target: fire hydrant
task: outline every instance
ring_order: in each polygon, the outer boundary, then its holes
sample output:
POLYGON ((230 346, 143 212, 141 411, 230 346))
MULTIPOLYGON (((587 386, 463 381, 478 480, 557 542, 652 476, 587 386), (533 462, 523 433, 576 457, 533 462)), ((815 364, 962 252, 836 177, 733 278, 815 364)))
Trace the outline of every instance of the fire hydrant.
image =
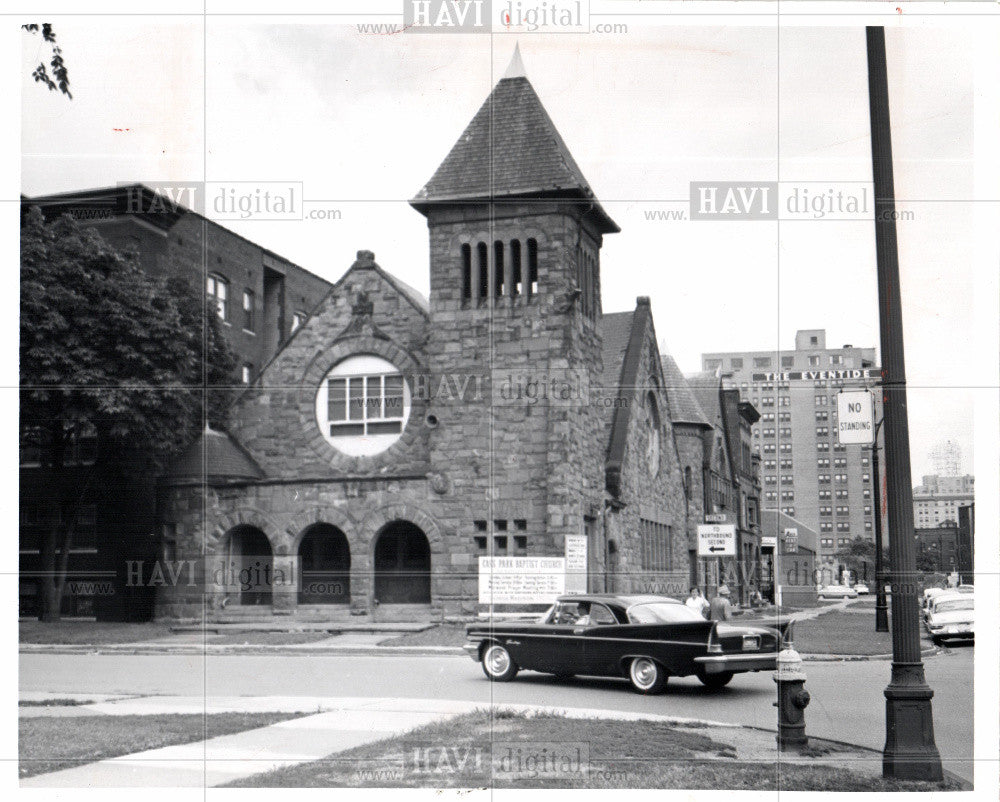
POLYGON ((804 747, 808 745, 808 739, 805 733, 804 710, 810 702, 810 694, 803 688, 806 677, 802 669, 802 659, 790 644, 777 655, 777 669, 773 679, 777 685, 778 699, 774 704, 778 709, 778 732, 777 739, 779 750, 804 747))

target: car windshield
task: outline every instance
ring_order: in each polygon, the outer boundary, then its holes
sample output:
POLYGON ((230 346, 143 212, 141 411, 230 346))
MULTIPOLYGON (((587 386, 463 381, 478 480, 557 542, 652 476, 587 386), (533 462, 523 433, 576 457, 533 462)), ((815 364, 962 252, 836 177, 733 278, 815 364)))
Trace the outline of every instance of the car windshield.
POLYGON ((937 613, 966 610, 974 610, 974 600, 970 598, 965 599, 944 600, 937 603, 934 608, 934 612, 937 613))
POLYGON ((698 612, 682 604, 663 602, 649 602, 635 605, 628 609, 628 615, 630 622, 638 624, 669 623, 676 623, 698 621, 704 622, 705 618, 698 612))

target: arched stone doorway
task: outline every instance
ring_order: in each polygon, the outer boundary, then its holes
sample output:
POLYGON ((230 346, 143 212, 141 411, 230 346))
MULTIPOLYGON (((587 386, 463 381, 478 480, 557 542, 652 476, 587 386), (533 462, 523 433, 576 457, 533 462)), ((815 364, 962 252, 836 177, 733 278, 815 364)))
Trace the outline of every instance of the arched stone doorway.
POLYGON ((242 605, 272 605, 273 554, 270 542, 265 534, 259 528, 246 524, 240 524, 229 531, 226 541, 226 562, 224 580, 225 591, 230 604, 234 603, 242 605))
POLYGON ((424 532, 417 526, 409 521, 397 520, 385 525, 379 532, 375 542, 373 558, 374 570, 374 599, 381 604, 428 604, 431 600, 431 565, 430 544, 424 532))
POLYGON ((344 532, 331 524, 317 523, 310 526, 304 531, 298 547, 298 556, 300 560, 301 585, 298 595, 298 604, 348 604, 350 600, 350 576, 351 560, 349 544, 344 532))

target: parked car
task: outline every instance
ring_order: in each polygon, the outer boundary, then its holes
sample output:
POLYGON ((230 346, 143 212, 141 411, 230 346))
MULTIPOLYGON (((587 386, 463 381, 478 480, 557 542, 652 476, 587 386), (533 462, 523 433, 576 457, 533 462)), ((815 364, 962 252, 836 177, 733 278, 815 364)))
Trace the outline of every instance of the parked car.
POLYGON ((858 595, 865 595, 870 594, 870 590, 867 584, 861 583, 857 583, 854 585, 854 589, 858 595))
POLYGON ((946 588, 932 587, 924 590, 921 603, 924 620, 926 620, 932 605, 935 599, 949 592, 946 588))
POLYGON ((549 673, 565 679, 576 675, 627 677, 636 693, 653 694, 663 690, 669 676, 695 676, 710 689, 724 687, 738 673, 776 669, 776 657, 789 633, 790 621, 748 622, 739 626, 708 620, 676 599, 650 595, 583 594, 562 596, 536 623, 492 622, 469 625, 465 649, 472 659, 482 663, 483 671, 491 681, 511 681, 521 669, 549 673))
POLYGON ((829 585, 820 587, 817 591, 818 598, 830 599, 857 598, 858 593, 854 588, 843 585, 829 585))
POLYGON ((955 638, 969 639, 974 637, 974 613, 975 599, 973 594, 956 592, 935 595, 925 620, 925 624, 935 644, 939 644, 946 639, 955 638))

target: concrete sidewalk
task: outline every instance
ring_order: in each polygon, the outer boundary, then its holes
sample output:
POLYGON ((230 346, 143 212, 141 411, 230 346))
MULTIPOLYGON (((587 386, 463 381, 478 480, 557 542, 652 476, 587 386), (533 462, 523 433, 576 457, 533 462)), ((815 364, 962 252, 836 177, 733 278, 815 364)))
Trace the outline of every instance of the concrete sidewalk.
MULTIPOLYGON (((22 779, 21 787, 211 787, 282 767, 317 760, 355 747, 399 735, 425 725, 486 707, 482 703, 429 699, 303 697, 165 697, 161 696, 101 701, 72 708, 84 715, 157 715, 182 713, 271 712, 316 712, 308 716, 260 728, 188 744, 163 747, 22 779)), ((741 725, 638 713, 610 713, 604 710, 502 704, 495 708, 530 713, 558 712, 572 718, 615 718, 633 721, 646 720, 743 730, 741 725)))

